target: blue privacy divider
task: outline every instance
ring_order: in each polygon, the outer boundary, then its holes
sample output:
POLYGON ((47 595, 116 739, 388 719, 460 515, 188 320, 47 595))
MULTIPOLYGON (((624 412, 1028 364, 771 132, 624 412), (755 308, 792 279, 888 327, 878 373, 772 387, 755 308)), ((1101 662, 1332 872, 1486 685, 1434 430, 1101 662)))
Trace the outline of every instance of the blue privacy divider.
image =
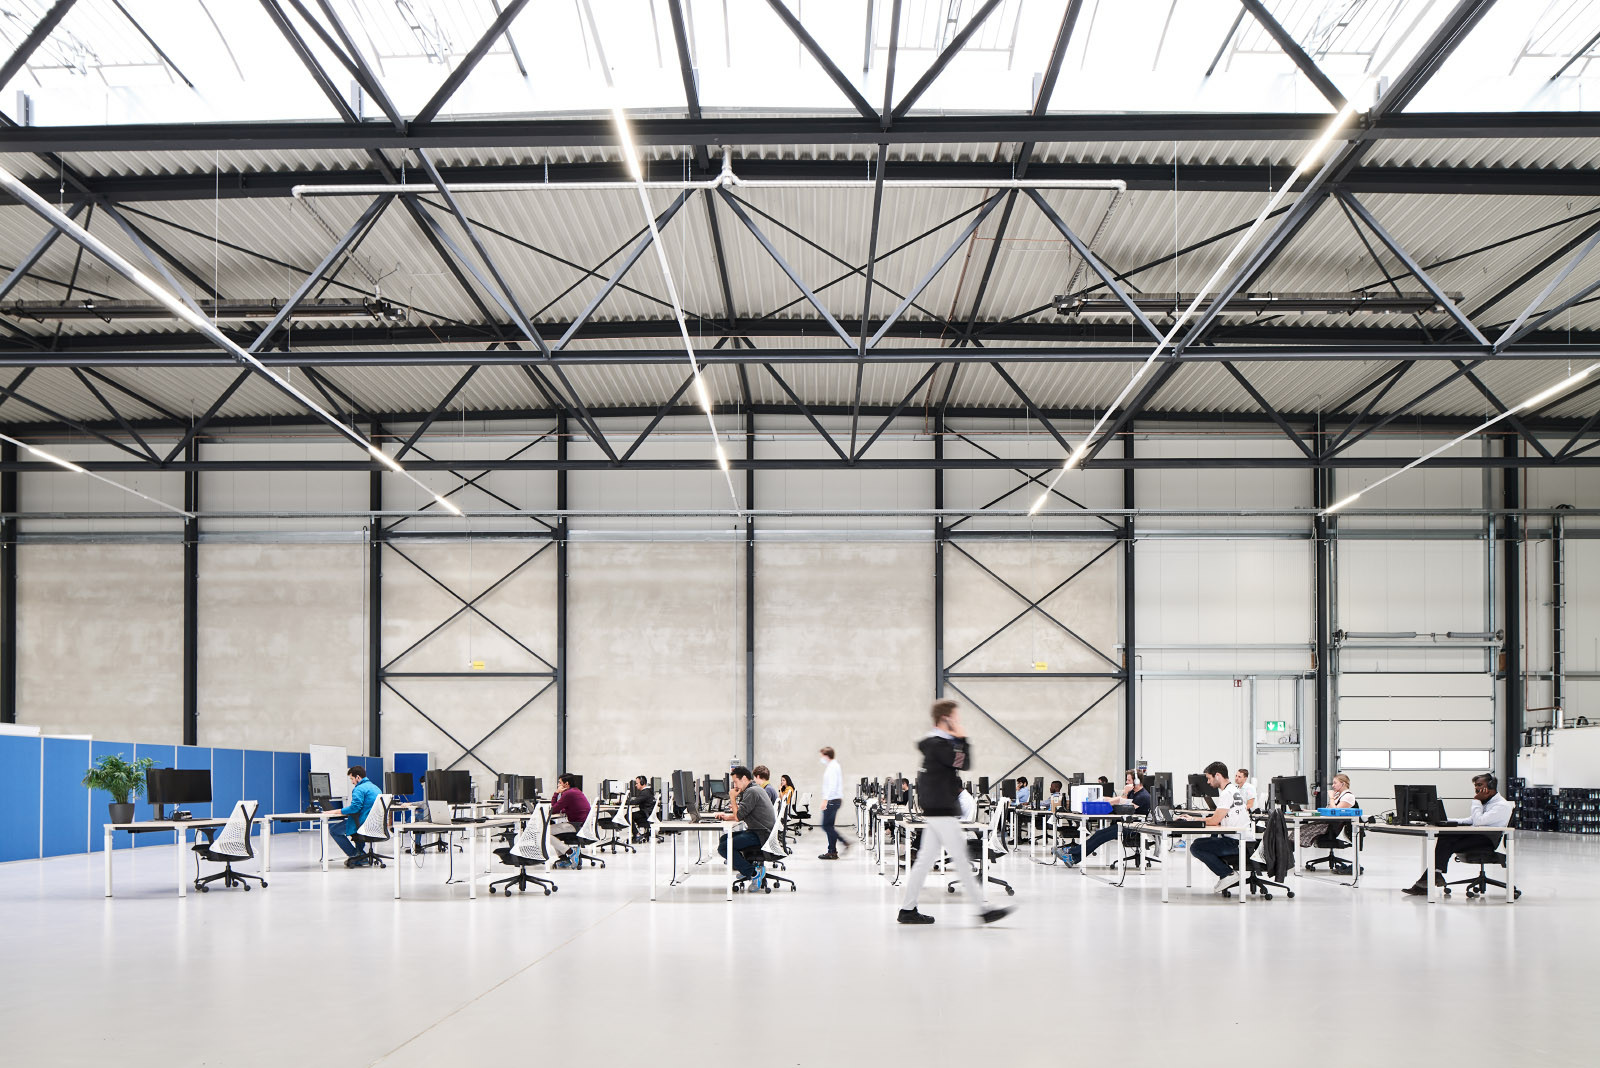
MULTIPOLYGON (((302 760, 307 754, 276 752, 272 754, 273 760, 273 811, 280 813, 303 812, 306 808, 301 796, 305 777, 301 774, 302 760)), ((305 824, 286 824, 282 829, 302 829, 305 824)))
MULTIPOLYGON (((273 752, 248 750, 243 753, 244 765, 243 796, 258 800, 263 814, 281 811, 274 804, 273 752)), ((261 828, 257 827, 253 832, 259 834, 261 828)))
MULTIPOLYGON (((89 848, 92 853, 103 849, 103 825, 110 820, 107 807, 112 801, 110 795, 101 791, 89 791, 89 848)), ((106 755, 117 755, 131 762, 135 757, 133 744, 104 741, 93 741, 91 747, 91 762, 97 762, 106 755)), ((122 849, 131 847, 133 836, 125 832, 115 832, 113 848, 122 849)))
MULTIPOLYGON (((43 810, 41 855, 46 857, 88 852, 91 820, 90 791, 81 784, 91 759, 91 743, 89 739, 46 738, 42 738, 42 791, 43 810)), ((94 830, 102 833, 100 824, 96 822, 94 830)), ((103 806, 101 823, 106 818, 103 806)))
MULTIPOLYGON (((158 769, 175 767, 175 746, 139 743, 134 746, 136 758, 151 757, 154 761, 153 768, 158 769)), ((154 833, 148 832, 131 836, 136 847, 173 844, 174 840, 167 832, 154 833)), ((154 810, 146 797, 136 802, 135 815, 136 822, 154 818, 154 810)))
MULTIPOLYGON (((176 747, 176 762, 173 766, 180 769, 212 771, 212 749, 180 745, 176 747)), ((226 817, 232 808, 214 809, 213 802, 192 802, 181 806, 191 812, 194 818, 210 818, 215 810, 226 817)), ((213 797, 215 789, 215 781, 213 775, 213 797)))
POLYGON ((38 858, 40 854, 41 739, 37 737, 0 735, 0 811, 4 817, 0 822, 0 861, 38 858))
POLYGON ((398 752, 393 759, 393 771, 413 774, 414 793, 396 799, 415 802, 421 800, 425 776, 428 766, 428 754, 419 752, 398 752))
POLYGON ((310 808, 309 777, 311 768, 309 752, 298 754, 300 761, 300 768, 298 778, 298 811, 306 811, 310 808))
MULTIPOLYGON (((217 748, 211 750, 212 790, 212 810, 216 815, 224 817, 229 816, 237 802, 246 798, 244 792, 244 755, 242 750, 217 748)), ((258 811, 263 815, 268 812, 267 801, 255 797, 263 806, 258 811)))

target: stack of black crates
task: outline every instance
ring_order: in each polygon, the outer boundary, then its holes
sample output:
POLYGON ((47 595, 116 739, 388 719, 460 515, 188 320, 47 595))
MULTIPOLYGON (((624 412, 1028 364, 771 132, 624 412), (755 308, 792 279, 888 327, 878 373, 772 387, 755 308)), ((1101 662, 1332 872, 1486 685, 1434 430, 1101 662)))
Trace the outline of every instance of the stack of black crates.
POLYGON ((1581 834, 1600 834, 1600 788, 1563 788, 1558 791, 1547 787, 1529 787, 1522 778, 1513 778, 1509 798, 1517 805, 1513 824, 1519 829, 1563 832, 1581 834))

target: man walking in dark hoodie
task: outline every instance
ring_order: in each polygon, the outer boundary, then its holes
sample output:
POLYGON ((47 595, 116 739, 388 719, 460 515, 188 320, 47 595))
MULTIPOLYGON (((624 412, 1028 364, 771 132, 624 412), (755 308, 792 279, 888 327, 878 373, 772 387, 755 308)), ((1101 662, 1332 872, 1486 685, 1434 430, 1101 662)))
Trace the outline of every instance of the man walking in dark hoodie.
POLYGON ((961 774, 971 771, 971 751, 960 723, 957 702, 943 698, 932 705, 933 730, 917 744, 924 762, 915 787, 926 820, 922 825, 922 842, 918 857, 907 878, 905 894, 897 922, 904 924, 932 924, 935 919, 917 910, 918 896, 926 877, 943 852, 948 853, 954 870, 958 873, 968 901, 976 908, 980 923, 992 923, 1013 911, 1009 908, 984 909, 982 890, 968 860, 966 837, 960 825, 961 774))

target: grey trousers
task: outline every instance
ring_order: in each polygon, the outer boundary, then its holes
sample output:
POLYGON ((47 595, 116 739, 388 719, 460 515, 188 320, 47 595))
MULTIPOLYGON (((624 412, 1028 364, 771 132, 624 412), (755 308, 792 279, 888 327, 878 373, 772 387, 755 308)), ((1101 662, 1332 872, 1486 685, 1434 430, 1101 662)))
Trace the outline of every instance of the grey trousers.
POLYGON ((919 894, 930 871, 943 852, 949 854, 954 869, 961 881, 969 903, 980 912, 984 907, 982 889, 968 859, 965 833, 956 817, 930 817, 921 825, 922 839, 917 859, 907 877, 902 906, 905 910, 915 909, 919 894))

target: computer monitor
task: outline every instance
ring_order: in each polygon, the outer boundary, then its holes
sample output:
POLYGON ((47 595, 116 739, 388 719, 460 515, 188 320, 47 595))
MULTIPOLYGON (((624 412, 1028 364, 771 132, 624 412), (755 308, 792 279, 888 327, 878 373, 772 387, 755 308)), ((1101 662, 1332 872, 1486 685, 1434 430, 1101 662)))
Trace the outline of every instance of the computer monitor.
POLYGON ((1273 803, 1279 805, 1292 805, 1305 806, 1310 804, 1308 780, 1303 776, 1279 776, 1271 778, 1270 787, 1270 798, 1273 803))
POLYGON ((1434 785, 1395 785, 1395 811, 1396 823, 1403 825, 1426 824, 1434 805, 1438 802, 1437 789, 1434 785))
POLYGON ((470 772, 465 771, 448 771, 440 769, 426 771, 425 786, 427 799, 454 805, 462 805, 472 801, 470 772))
POLYGON ((693 772, 684 770, 674 770, 671 776, 671 802, 675 811, 682 811, 694 798, 695 787, 693 772))
MULTIPOLYGON (((415 792, 414 774, 406 772, 384 772, 384 791, 396 797, 408 797, 415 792)), ((319 773, 312 773, 313 779, 319 773)), ((313 797, 316 791, 313 787, 313 797)))
POLYGON ((1085 773, 1081 772, 1074 772, 1070 777, 1069 786, 1074 785, 1083 785, 1086 781, 1085 773))
POLYGON ((570 781, 573 788, 583 792, 583 776, 581 775, 568 772, 566 776, 570 781))
POLYGON ((1044 806, 1044 780, 1042 776, 1036 776, 1032 782, 1030 792, 1030 803, 1036 808, 1044 806))
POLYGON ((314 804, 321 804, 332 800, 330 775, 326 772, 309 772, 308 777, 309 799, 314 804))
POLYGON ((729 796, 729 782, 727 778, 714 778, 706 777, 707 799, 713 802, 726 801, 729 796))
MULTIPOLYGON (((1187 778, 1187 784, 1190 801, 1197 798, 1214 799, 1220 795, 1219 789, 1210 785, 1206 775, 1199 773, 1190 773, 1187 778)), ((1210 802, 1209 807, 1215 807, 1214 802, 1210 802)))
POLYGON ((1171 808, 1174 804, 1172 774, 1168 772, 1151 772, 1141 776, 1141 782, 1150 793, 1153 805, 1171 808))
POLYGON ((988 795, 990 788, 990 781, 988 777, 984 776, 980 776, 978 780, 978 795, 988 795))
POLYGON ((1001 790, 1002 796, 1009 801, 1015 801, 1017 792, 1015 781, 1008 776, 1001 781, 1001 790))
POLYGON ((540 793, 540 782, 535 776, 513 775, 511 779, 510 790, 508 801, 518 804, 531 805, 538 801, 540 793))
POLYGON ((209 803, 212 799, 211 771, 207 770, 173 769, 152 769, 146 772, 146 791, 149 802, 156 808, 156 820, 164 819, 163 807, 167 805, 177 806, 193 803, 209 803))
POLYGON ((494 796, 504 799, 509 799, 515 775, 506 773, 497 774, 494 796))

